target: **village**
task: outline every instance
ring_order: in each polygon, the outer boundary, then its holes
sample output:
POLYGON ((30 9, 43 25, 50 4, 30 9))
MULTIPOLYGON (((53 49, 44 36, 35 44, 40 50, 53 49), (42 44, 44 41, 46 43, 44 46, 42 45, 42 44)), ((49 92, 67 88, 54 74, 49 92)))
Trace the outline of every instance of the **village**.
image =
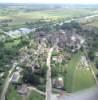
MULTIPOLYGON (((68 96, 74 93, 75 92, 90 88, 96 86, 98 77, 98 48, 97 44, 98 42, 98 38, 97 29, 94 27, 87 26, 83 23, 87 23, 89 20, 89 18, 97 17, 96 12, 94 16, 90 15, 79 17, 72 18, 67 20, 63 18, 59 21, 46 18, 46 19, 42 18, 35 20, 33 21, 35 22, 26 21, 21 25, 16 27, 13 25, 15 27, 9 27, 10 24, 12 24, 13 20, 8 20, 0 21, 1 24, 0 29, 0 84, 0 100, 37 100, 35 99, 36 97, 40 98, 38 100, 64 100, 63 97, 68 96), (4 24, 8 24, 7 26, 3 26, 1 25, 6 25, 4 24)), ((24 12, 24 8, 23 7, 23 11, 22 14, 24 12)))

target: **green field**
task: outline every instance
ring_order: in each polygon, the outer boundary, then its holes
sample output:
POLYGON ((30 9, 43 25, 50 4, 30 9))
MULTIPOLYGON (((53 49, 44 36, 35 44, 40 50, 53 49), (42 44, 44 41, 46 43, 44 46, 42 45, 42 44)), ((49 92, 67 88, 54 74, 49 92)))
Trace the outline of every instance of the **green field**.
POLYGON ((80 60, 82 53, 80 52, 76 53, 78 54, 73 55, 73 56, 67 67, 67 74, 65 74, 65 78, 64 83, 65 81, 65 87, 66 91, 71 92, 72 92, 84 89, 89 88, 95 85, 95 81, 90 70, 82 69, 77 68, 79 67, 80 60))
POLYGON ((19 39, 15 39, 17 40, 14 40, 10 42, 11 41, 4 43, 6 44, 4 44, 6 48, 13 48, 11 47, 16 46, 22 41, 19 39))
POLYGON ((78 54, 73 55, 73 56, 67 67, 67 74, 65 76, 65 81, 64 79, 65 84, 65 88, 68 92, 72 92, 72 85, 73 75, 76 67, 80 59, 80 52, 76 53, 78 54))
POLYGON ((58 18, 61 17, 59 18, 63 17, 61 18, 66 17, 77 17, 84 16, 90 14, 91 14, 92 11, 88 9, 59 9, 45 10, 35 11, 31 11, 25 12, 27 11, 22 11, 14 10, 16 11, 10 10, 4 9, 6 10, 0 10, 0 15, 1 15, 0 19, 3 19, 3 17, 6 19, 11 18, 15 19, 20 18, 19 20, 23 20, 23 18, 26 19, 38 19, 43 17, 46 18, 56 18, 54 17, 58 18))
POLYGON ((90 70, 77 69, 75 72, 74 79, 73 78, 72 92, 85 89, 88 88, 89 88, 95 85, 95 81, 92 75, 90 70))

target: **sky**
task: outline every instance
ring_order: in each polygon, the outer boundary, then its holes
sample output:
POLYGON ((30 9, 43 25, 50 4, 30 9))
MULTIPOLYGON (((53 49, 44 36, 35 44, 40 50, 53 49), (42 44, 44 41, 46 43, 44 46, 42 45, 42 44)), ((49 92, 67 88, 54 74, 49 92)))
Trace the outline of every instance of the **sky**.
POLYGON ((54 3, 61 4, 59 3, 64 4, 62 3, 67 4, 98 4, 98 0, 0 0, 0 3, 45 3, 45 4, 49 3, 49 4, 54 3))

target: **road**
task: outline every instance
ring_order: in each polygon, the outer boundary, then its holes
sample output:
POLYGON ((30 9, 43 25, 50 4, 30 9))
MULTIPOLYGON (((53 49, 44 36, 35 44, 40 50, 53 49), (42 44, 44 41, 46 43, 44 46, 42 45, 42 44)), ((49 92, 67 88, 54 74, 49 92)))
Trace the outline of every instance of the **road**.
POLYGON ((11 81, 12 76, 11 75, 14 70, 16 67, 17 63, 15 62, 12 67, 9 71, 8 75, 5 82, 3 87, 4 87, 1 94, 1 99, 0 100, 5 100, 5 96, 8 88, 11 81))
POLYGON ((38 89, 32 86, 29 86, 28 89, 31 90, 35 91, 40 94, 45 96, 45 93, 42 91, 41 91, 38 89))
POLYGON ((47 76, 46 89, 46 100, 53 100, 51 99, 52 93, 52 88, 51 75, 51 64, 50 66, 51 62, 51 57, 53 50, 53 48, 50 48, 48 54, 47 61, 47 65, 48 69, 47 72, 47 76))
POLYGON ((69 96, 61 95, 63 96, 58 96, 58 99, 56 100, 98 100, 98 90, 96 88, 92 88, 87 90, 77 92, 72 94, 69 96))

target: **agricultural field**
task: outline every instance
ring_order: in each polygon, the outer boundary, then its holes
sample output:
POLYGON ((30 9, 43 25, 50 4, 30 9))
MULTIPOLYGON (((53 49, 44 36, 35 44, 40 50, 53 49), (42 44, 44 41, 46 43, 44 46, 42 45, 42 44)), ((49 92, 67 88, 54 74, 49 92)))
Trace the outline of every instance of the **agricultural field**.
POLYGON ((6 19, 12 19, 17 20, 22 22, 26 20, 38 19, 43 18, 53 18, 51 19, 60 18, 64 18, 71 17, 69 18, 76 17, 80 17, 92 14, 92 10, 86 9, 55 9, 51 10, 53 9, 49 10, 43 10, 35 11, 37 10, 33 11, 27 11, 29 12, 25 11, 11 10, 6 9, 4 10, 0 10, 0 18, 1 20, 6 19))
POLYGON ((32 11, 28 11, 28 12, 23 10, 19 11, 20 10, 5 9, 1 9, 0 12, 0 21, 9 20, 10 20, 12 21, 5 23, 9 25, 7 26, 5 26, 9 29, 13 28, 11 27, 17 28, 21 27, 25 27, 25 23, 28 22, 35 22, 35 21, 40 19, 44 19, 48 20, 46 19, 53 20, 60 20, 64 18, 65 19, 69 19, 74 18, 81 17, 92 14, 92 11, 88 9, 84 10, 86 9, 77 9, 79 10, 75 9, 60 9, 46 10, 32 11))
POLYGON ((88 88, 89 88, 95 85, 95 81, 92 74, 91 75, 91 71, 86 69, 77 69, 75 72, 73 80, 72 88, 72 92, 79 91, 77 90, 82 90, 88 88))
POLYGON ((67 74, 65 76, 65 80, 64 81, 66 90, 69 92, 73 91, 72 90, 72 88, 73 82, 72 84, 73 79, 73 75, 76 68, 80 60, 80 55, 81 53, 80 52, 74 55, 73 56, 71 60, 68 64, 67 69, 67 74))
POLYGON ((67 74, 65 76, 65 87, 68 92, 72 92, 85 89, 88 88, 89 88, 95 85, 95 81, 93 76, 89 68, 88 70, 85 66, 86 65, 81 66, 80 62, 82 54, 80 51, 79 53, 75 54, 72 59, 69 63, 67 67, 67 74))

